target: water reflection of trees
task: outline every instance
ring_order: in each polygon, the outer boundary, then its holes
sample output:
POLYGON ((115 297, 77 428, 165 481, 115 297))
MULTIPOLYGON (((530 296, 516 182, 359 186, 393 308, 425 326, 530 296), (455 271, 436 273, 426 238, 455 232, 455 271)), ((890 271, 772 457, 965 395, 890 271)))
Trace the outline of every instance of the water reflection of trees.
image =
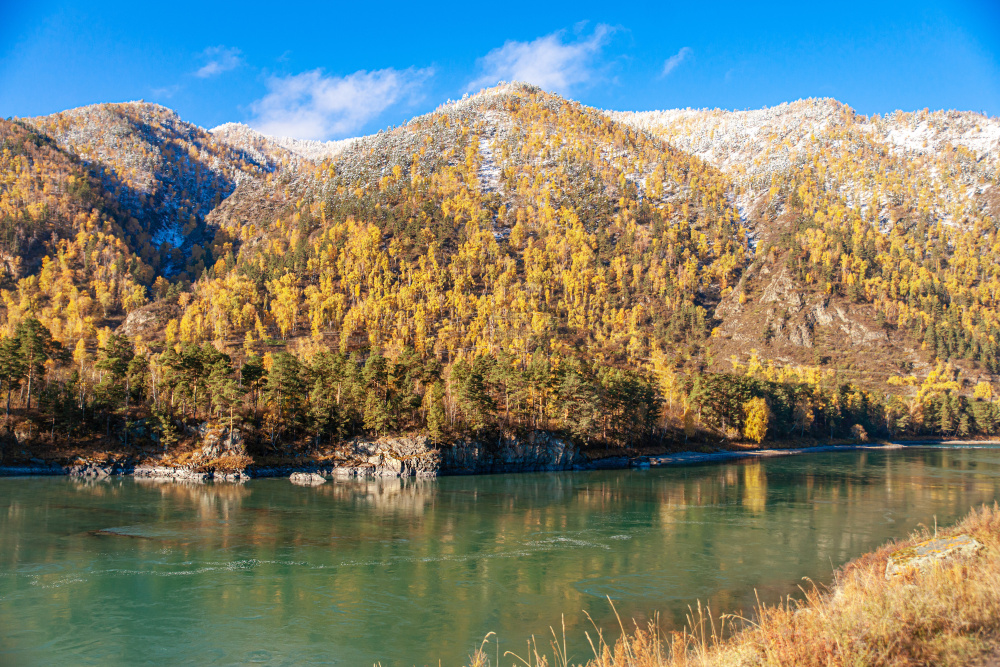
MULTIPOLYGON (((942 523, 995 496, 1000 461, 981 451, 914 450, 898 453, 836 454, 664 470, 400 480, 336 481, 314 488, 295 487, 285 480, 260 480, 246 485, 59 481, 35 487, 0 485, 0 568, 13 572, 30 564, 38 586, 52 585, 45 603, 70 628, 89 613, 93 629, 118 623, 144 599, 170 600, 172 607, 154 612, 142 607, 136 617, 186 637, 194 624, 226 628, 215 640, 229 661, 241 661, 245 647, 261 646, 264 631, 269 649, 293 662, 297 656, 330 655, 350 663, 406 656, 410 662, 466 656, 473 640, 495 630, 512 646, 529 632, 542 632, 565 612, 568 634, 582 640, 586 610, 606 629, 617 625, 603 596, 613 596, 625 617, 660 610, 665 625, 680 622, 688 604, 699 598, 728 611, 753 603, 755 589, 770 600, 793 591, 803 575, 827 581, 832 567, 936 514, 942 523), (73 584, 58 584, 69 552, 89 560, 92 574, 73 584), (92 531, 120 527, 122 532, 97 536, 92 531)), ((139 649, 125 641, 150 631, 137 625, 120 637, 122 656, 140 658, 139 649)), ((51 633, 42 619, 30 619, 26 637, 43 638, 51 633)), ((11 592, 10 577, 0 579, 0 591, 11 592)), ((0 624, 13 620, 0 610, 0 624)))

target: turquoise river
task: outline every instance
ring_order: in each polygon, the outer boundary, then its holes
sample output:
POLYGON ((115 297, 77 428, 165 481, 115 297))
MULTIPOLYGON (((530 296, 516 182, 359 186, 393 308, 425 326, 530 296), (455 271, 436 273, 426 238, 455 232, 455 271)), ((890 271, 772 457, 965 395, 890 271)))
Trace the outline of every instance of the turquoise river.
POLYGON ((902 450, 819 453, 748 462, 641 470, 439 478, 434 480, 334 481, 315 488, 296 487, 284 479, 257 480, 244 484, 156 483, 128 478, 94 481, 65 478, 0 478, 0 665, 239 665, 460 665, 490 631, 490 649, 522 654, 532 633, 545 645, 550 626, 560 628, 563 614, 571 655, 581 661, 590 655, 584 632, 594 630, 586 614, 612 639, 618 632, 609 596, 623 617, 645 623, 655 612, 666 629, 681 623, 689 605, 707 601, 717 612, 748 609, 756 594, 768 602, 796 592, 804 577, 828 584, 835 566, 920 526, 950 523, 983 502, 993 502, 1000 490, 1000 449, 913 447, 902 450))

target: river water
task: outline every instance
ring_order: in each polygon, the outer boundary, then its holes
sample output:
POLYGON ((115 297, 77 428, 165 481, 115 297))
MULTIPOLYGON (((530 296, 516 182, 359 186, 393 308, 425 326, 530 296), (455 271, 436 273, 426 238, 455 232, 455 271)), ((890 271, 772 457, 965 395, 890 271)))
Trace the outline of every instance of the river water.
POLYGON ((891 538, 904 537, 919 525, 949 524, 982 502, 993 502, 1000 489, 1000 448, 929 448, 811 454, 759 461, 646 470, 506 475, 375 482, 332 482, 316 488, 296 487, 284 479, 235 484, 154 483, 130 478, 96 481, 56 478, 0 478, 0 665, 268 664, 459 665, 490 631, 498 634, 500 650, 525 654, 526 639, 534 633, 542 643, 564 614, 569 653, 582 660, 590 655, 583 632, 594 630, 584 611, 612 638, 618 634, 609 596, 623 618, 644 622, 656 611, 664 628, 682 623, 689 604, 709 602, 715 611, 734 611, 752 606, 755 594, 770 602, 797 591, 803 577, 829 583, 833 568, 891 538))

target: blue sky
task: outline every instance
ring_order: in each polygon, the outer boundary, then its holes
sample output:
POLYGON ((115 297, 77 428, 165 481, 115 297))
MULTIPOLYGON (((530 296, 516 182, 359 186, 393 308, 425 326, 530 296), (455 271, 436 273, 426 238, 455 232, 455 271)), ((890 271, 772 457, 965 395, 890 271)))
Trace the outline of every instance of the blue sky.
POLYGON ((395 124, 499 80, 524 79, 601 109, 640 110, 685 107, 757 108, 806 97, 833 97, 866 114, 903 110, 952 108, 1000 115, 1000 1, 977 0, 840 3, 772 3, 766 10, 751 2, 576 2, 563 4, 513 1, 441 4, 242 2, 235 9, 204 2, 0 2, 0 117, 40 115, 91 103, 143 99, 172 107, 185 119, 209 128, 227 121, 244 121, 268 133, 318 139, 352 136, 395 124))

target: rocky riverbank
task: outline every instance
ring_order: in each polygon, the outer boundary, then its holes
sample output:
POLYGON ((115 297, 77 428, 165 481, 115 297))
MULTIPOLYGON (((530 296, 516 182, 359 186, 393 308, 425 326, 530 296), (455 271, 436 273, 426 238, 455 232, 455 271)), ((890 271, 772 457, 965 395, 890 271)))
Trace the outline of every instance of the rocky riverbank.
POLYGON ((36 459, 26 465, 0 466, 0 476, 55 475, 96 478, 130 475, 141 478, 195 482, 214 481, 243 482, 252 478, 285 477, 298 473, 330 479, 360 478, 427 477, 458 475, 657 467, 730 461, 745 458, 757 458, 861 449, 891 449, 903 447, 903 443, 825 445, 789 448, 761 448, 704 452, 675 452, 656 455, 592 457, 568 440, 549 432, 535 431, 522 436, 501 435, 486 439, 461 439, 449 444, 435 445, 423 436, 386 437, 375 440, 356 439, 280 465, 258 465, 247 455, 239 431, 230 433, 224 429, 198 429, 201 440, 198 452, 180 464, 160 455, 134 460, 84 461, 65 466, 36 459))
POLYGON ((48 464, 41 460, 33 464, 0 467, 0 476, 25 475, 68 475, 78 477, 101 478, 121 475, 202 483, 209 480, 239 482, 252 478, 287 476, 298 473, 333 478, 431 477, 435 476, 521 472, 584 470, 642 465, 639 459, 622 456, 598 459, 587 458, 574 443, 551 433, 538 431, 522 436, 503 435, 483 440, 462 439, 444 446, 436 446, 423 436, 384 438, 373 440, 353 440, 285 465, 257 465, 248 457, 238 432, 230 434, 224 430, 203 429, 199 434, 202 439, 199 451, 182 464, 173 464, 160 455, 134 461, 91 461, 66 465, 48 464), (231 464, 220 467, 219 462, 239 461, 242 467, 235 470, 231 464))

